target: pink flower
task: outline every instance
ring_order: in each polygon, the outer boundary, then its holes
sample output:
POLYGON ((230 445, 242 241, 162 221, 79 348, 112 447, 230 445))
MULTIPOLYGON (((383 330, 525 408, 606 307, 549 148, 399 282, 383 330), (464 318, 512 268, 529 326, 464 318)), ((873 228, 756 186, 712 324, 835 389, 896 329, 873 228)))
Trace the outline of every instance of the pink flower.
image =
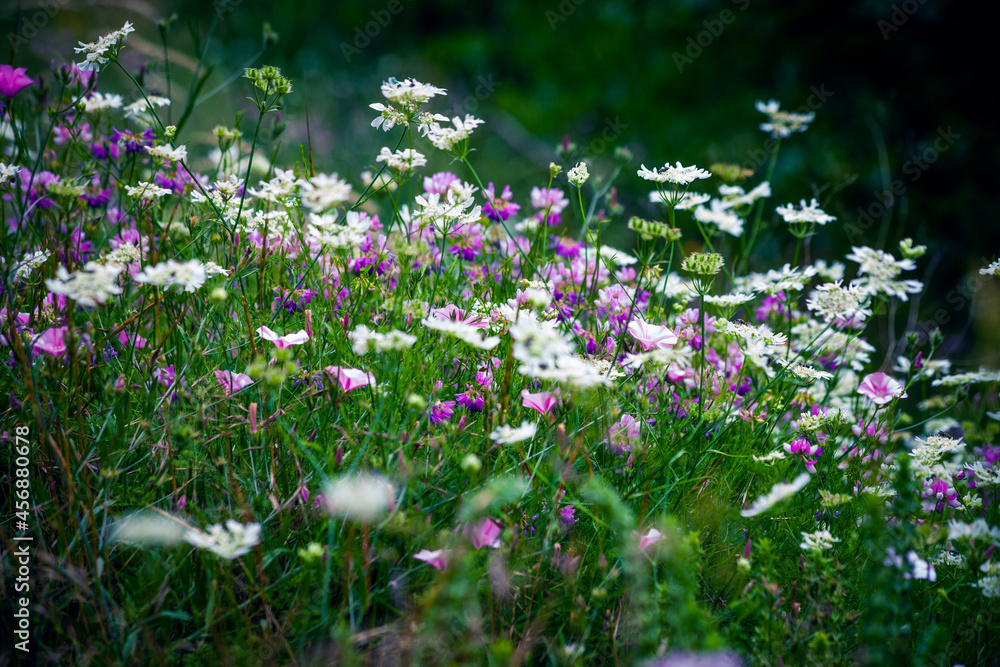
POLYGON ((253 384, 252 379, 247 375, 226 370, 216 370, 215 376, 219 384, 223 386, 223 390, 226 395, 244 388, 253 384))
POLYGON ((158 382, 165 387, 169 387, 173 385, 176 379, 174 365, 170 364, 167 368, 157 368, 153 370, 152 377, 158 382))
POLYGON ((650 324, 642 320, 633 320, 628 327, 628 331, 640 344, 645 351, 655 349, 668 350, 678 342, 678 336, 671 330, 667 327, 650 324))
POLYGON ((499 538, 501 531, 501 526, 488 517, 473 525, 466 524, 462 531, 462 535, 471 541, 473 545, 476 549, 480 549, 484 546, 488 546, 492 548, 498 548, 502 545, 499 538))
POLYGON ((65 355, 67 350, 64 338, 64 336, 69 328, 65 327, 51 328, 47 329, 41 334, 34 337, 33 341, 34 351, 43 352, 51 356, 59 358, 65 355))
POLYGON ((908 395, 904 392, 904 386, 898 381, 886 374, 881 372, 877 372, 868 375, 861 383, 858 390, 859 393, 868 397, 877 405, 881 406, 887 404, 895 398, 900 397, 904 398, 908 395))
POLYGON ((336 378, 340 386, 343 391, 350 391, 354 389, 370 385, 375 386, 377 384, 373 374, 358 369, 346 368, 333 365, 325 367, 325 372, 336 378))
POLYGON ((536 410, 542 414, 547 414, 554 408, 558 401, 555 396, 548 392, 531 393, 526 390, 522 390, 521 395, 523 400, 522 405, 525 407, 536 410))
POLYGON ((651 528, 645 535, 640 537, 639 542, 639 549, 644 551, 664 539, 664 535, 654 528, 651 528))
POLYGON ((303 344, 311 338, 305 330, 301 330, 295 333, 280 336, 266 326, 262 326, 256 330, 262 339, 273 342, 276 347, 280 349, 303 344))
POLYGON ((136 349, 142 349, 148 346, 148 340, 136 334, 130 337, 124 330, 119 332, 118 337, 119 342, 126 348, 130 346, 130 340, 133 342, 136 349))
POLYGON ((450 556, 450 550, 446 549, 442 549, 434 551, 430 551, 425 549, 415 554, 413 558, 426 562, 438 570, 442 570, 446 568, 448 564, 448 560, 450 556))
POLYGON ((33 80, 27 76, 25 68, 14 68, 10 65, 5 64, 0 66, 0 94, 9 99, 26 87, 32 84, 33 80))

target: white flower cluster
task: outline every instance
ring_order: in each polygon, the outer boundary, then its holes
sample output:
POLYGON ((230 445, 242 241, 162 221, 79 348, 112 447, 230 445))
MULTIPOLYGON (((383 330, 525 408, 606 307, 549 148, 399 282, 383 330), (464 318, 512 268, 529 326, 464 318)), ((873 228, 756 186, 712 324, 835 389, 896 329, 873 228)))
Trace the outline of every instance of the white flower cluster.
POLYGON ((477 349, 484 350, 490 350, 500 343, 500 338, 493 336, 483 336, 480 329, 466 322, 439 318, 432 315, 423 319, 421 323, 429 329, 449 335, 462 341, 477 349))
POLYGON ((171 194, 171 190, 159 186, 149 182, 139 181, 138 186, 124 186, 128 196, 143 201, 150 202, 155 201, 166 195, 171 194))
POLYGON ((858 271, 859 276, 851 284, 856 285, 872 296, 882 293, 888 296, 895 296, 904 301, 908 301, 908 295, 923 291, 923 284, 915 280, 896 280, 901 272, 916 269, 915 263, 909 259, 897 260, 891 253, 866 247, 852 247, 853 252, 846 257, 860 265, 858 271))
POLYGON ((407 174, 413 172, 414 170, 427 164, 427 158, 422 154, 409 148, 393 152, 387 147, 383 147, 380 152, 379 156, 376 158, 376 162, 386 162, 389 167, 400 173, 407 174))
POLYGON ((146 146, 145 151, 153 157, 163 161, 180 162, 187 160, 187 146, 174 147, 167 145, 159 145, 157 146, 146 146))
POLYGON ((831 549, 840 539, 833 536, 826 527, 811 533, 802 532, 803 541, 799 547, 806 551, 821 552, 831 549))
POLYGON ((698 179, 705 179, 710 177, 711 173, 695 166, 687 167, 682 166, 678 161, 674 167, 668 163, 661 167, 650 170, 643 163, 637 173, 641 178, 650 181, 662 183, 666 182, 677 185, 687 185, 698 179))
POLYGON ((90 307, 105 303, 111 296, 121 294, 123 290, 115 283, 123 267, 119 265, 110 263, 103 265, 93 261, 87 263, 84 267, 73 274, 69 274, 65 267, 60 266, 57 270, 56 278, 46 280, 46 287, 52 293, 66 296, 80 305, 90 307))
POLYGON ((121 44, 134 29, 131 22, 126 22, 123 27, 102 37, 95 43, 78 42, 80 46, 75 48, 75 52, 85 54, 83 62, 77 65, 81 71, 98 70, 112 58, 116 58, 121 44))
POLYGON ((393 330, 387 333, 374 332, 365 325, 360 325, 348 334, 353 344, 352 348, 355 353, 362 356, 374 350, 381 353, 393 351, 401 351, 409 348, 416 342, 417 337, 398 330, 393 330))
POLYGON ((829 215, 819 208, 819 204, 816 199, 812 199, 808 205, 805 200, 801 200, 799 208, 790 203, 784 206, 778 206, 775 210, 784 220, 787 224, 813 224, 824 225, 828 222, 836 220, 836 217, 829 215))
POLYGON ((443 126, 437 121, 421 125, 420 130, 438 150, 453 152, 456 145, 468 139, 477 126, 481 125, 484 121, 468 114, 463 119, 457 116, 451 119, 453 127, 443 126))
POLYGON ((108 110, 121 108, 123 104, 123 99, 121 95, 113 94, 105 94, 98 92, 92 92, 82 103, 85 112, 90 113, 96 113, 108 110))
POLYGON ((0 185, 4 185, 10 180, 14 178, 21 171, 21 167, 17 165, 8 165, 0 162, 0 185))
POLYGON ((354 249, 364 242, 372 225, 372 219, 366 215, 362 216, 359 211, 348 211, 343 220, 339 220, 337 215, 329 213, 318 214, 314 213, 309 214, 306 229, 306 238, 310 245, 317 249, 321 247, 333 249, 354 249))
POLYGON ((489 438, 499 444, 513 444, 532 439, 538 430, 536 424, 525 420, 519 427, 514 427, 507 425, 502 425, 490 433, 489 438))
POLYGON ((785 138, 796 132, 803 132, 807 130, 809 124, 815 119, 815 113, 811 112, 803 114, 780 110, 780 104, 777 100, 771 99, 766 103, 762 101, 756 101, 756 109, 768 116, 768 121, 758 125, 761 131, 770 132, 773 138, 785 138))
POLYGON ((209 275, 227 272, 213 263, 207 265, 196 259, 184 262, 178 262, 174 260, 169 260, 153 266, 148 266, 133 277, 136 282, 166 288, 176 286, 189 293, 196 291, 205 283, 209 275))
POLYGON ((141 99, 129 104, 124 107, 124 114, 126 118, 134 118, 143 120, 152 123, 152 112, 153 108, 162 108, 170 105, 171 102, 169 98, 155 95, 148 95, 147 98, 141 99))
POLYGON ((231 560, 249 553, 261 540, 261 526, 257 523, 250 523, 243 525, 229 518, 226 522, 225 528, 220 524, 216 524, 209 527, 206 532, 192 529, 184 533, 184 540, 195 547, 208 550, 222 558, 231 560))
POLYGON ((345 180, 340 178, 336 173, 330 175, 318 174, 308 179, 299 180, 300 193, 303 207, 309 211, 318 212, 323 212, 341 205, 350 199, 352 188, 345 180))
POLYGON ((873 313, 868 307, 869 293, 859 285, 853 284, 843 288, 841 279, 837 281, 820 285, 812 292, 806 302, 807 308, 821 316, 828 323, 838 320, 863 322, 873 313))
POLYGON ((29 276, 37 267, 45 263, 50 256, 50 251, 40 250, 25 255, 23 259, 15 265, 14 272, 14 278, 19 281, 23 280, 29 276))
POLYGON ((519 372, 528 377, 546 380, 553 380, 579 389, 583 389, 610 384, 610 378, 602 372, 598 365, 573 354, 575 346, 573 342, 557 328, 555 321, 539 321, 529 313, 522 312, 516 322, 510 326, 509 332, 514 341, 513 352, 515 359, 522 363, 519 372))

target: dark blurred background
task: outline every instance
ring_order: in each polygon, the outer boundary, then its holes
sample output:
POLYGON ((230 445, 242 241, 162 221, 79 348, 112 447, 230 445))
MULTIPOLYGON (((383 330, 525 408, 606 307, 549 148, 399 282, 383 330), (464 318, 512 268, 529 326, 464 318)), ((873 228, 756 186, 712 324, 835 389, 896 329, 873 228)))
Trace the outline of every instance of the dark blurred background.
MULTIPOLYGON (((753 101, 777 98, 787 110, 811 106, 817 115, 810 129, 783 142, 773 180, 773 205, 815 196, 837 219, 812 242, 811 256, 842 260, 852 244, 894 248, 905 235, 931 248, 914 276, 930 285, 916 309, 905 303, 897 315, 897 334, 904 324, 923 332, 939 325, 948 335, 949 352, 970 365, 1000 366, 1000 278, 979 277, 978 271, 1000 253, 995 194, 997 81, 992 47, 999 12, 994 4, 939 0, 814 2, 565 0, 471 2, 398 0, 340 3, 312 0, 279 3, 143 0, 14 2, 3 0, 4 59, 50 80, 49 61, 71 59, 77 40, 91 41, 131 19, 136 28, 122 55, 131 70, 148 66, 147 86, 164 94, 163 53, 155 20, 178 15, 169 39, 175 113, 183 106, 195 61, 192 28, 202 40, 216 23, 205 61, 214 67, 201 94, 210 93, 249 64, 276 64, 292 79, 296 90, 287 100, 279 161, 285 166, 297 159, 306 140, 306 100, 316 170, 336 171, 356 184, 381 147, 396 138, 368 127, 382 79, 409 76, 447 88, 450 94, 430 107, 449 115, 472 113, 488 121, 476 134, 474 162, 485 180, 512 185, 516 198, 525 205, 531 186, 544 185, 556 145, 567 135, 592 162, 591 173, 611 170, 614 146, 628 145, 636 157, 617 182, 627 214, 654 216, 646 183, 634 175, 638 165, 736 163, 759 172, 747 182, 755 184, 765 170, 767 139, 753 101), (264 21, 280 38, 259 59, 264 21), (885 199, 895 181, 898 196, 885 199)), ((233 125, 235 109, 249 110, 247 81, 238 78, 202 104, 182 140, 205 141, 214 124, 233 125)), ((101 85, 134 96, 123 76, 109 70, 101 85)), ((763 267, 791 246, 764 246, 759 256, 763 267)), ((470 178, 438 155, 428 168, 453 169, 470 178)), ((626 231, 617 240, 626 247, 631 237, 626 231)))

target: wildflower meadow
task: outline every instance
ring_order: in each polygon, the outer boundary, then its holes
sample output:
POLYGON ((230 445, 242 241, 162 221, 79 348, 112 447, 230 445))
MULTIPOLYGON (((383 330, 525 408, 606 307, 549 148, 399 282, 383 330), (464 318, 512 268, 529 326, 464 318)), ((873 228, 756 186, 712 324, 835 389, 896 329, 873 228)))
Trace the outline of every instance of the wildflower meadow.
MULTIPOLYGON (((258 63, 227 84, 253 111, 223 118, 207 138, 190 131, 198 95, 150 87, 119 58, 143 28, 129 23, 81 43, 43 73, 0 64, 0 290, 2 414, 0 664, 117 665, 994 665, 1000 652, 999 370, 955 365, 941 354, 942 334, 917 335, 903 310, 927 289, 920 277, 927 249, 917 235, 821 257, 814 242, 844 222, 809 193, 777 201, 771 183, 784 146, 801 140, 820 114, 759 95, 757 131, 775 147, 757 171, 685 154, 636 157, 622 144, 593 160, 565 142, 551 164, 536 164, 531 189, 517 189, 482 168, 477 144, 490 113, 453 113, 446 88, 399 74, 370 89, 370 133, 384 144, 364 173, 320 169, 310 140, 278 154, 297 81, 277 67, 258 63), (636 213, 617 200, 616 181, 624 178, 641 180, 652 206, 636 213), (757 251, 765 242, 780 251, 778 262, 757 251)), ((1000 281, 1000 261, 978 267, 983 280, 1000 281)))

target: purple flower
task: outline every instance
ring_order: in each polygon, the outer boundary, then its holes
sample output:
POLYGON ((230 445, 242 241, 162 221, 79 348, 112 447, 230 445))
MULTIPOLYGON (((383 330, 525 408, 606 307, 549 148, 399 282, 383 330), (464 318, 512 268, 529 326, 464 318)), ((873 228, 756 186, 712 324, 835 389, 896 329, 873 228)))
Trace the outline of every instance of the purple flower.
POLYGON ((442 423, 452 417, 454 413, 455 401, 436 401, 434 405, 430 407, 430 414, 429 418, 431 423, 438 424, 442 423))
POLYGON ((485 402, 485 398, 481 392, 477 390, 471 385, 467 384, 466 391, 456 395, 457 402, 470 412, 477 413, 482 412, 485 402))
POLYGON ((33 80, 26 75, 26 68, 14 68, 10 65, 5 64, 0 66, 0 95, 10 99, 26 87, 32 84, 33 80))
POLYGON ((487 202, 483 209, 483 211, 487 217, 493 220, 506 220, 518 212, 521 208, 519 204, 511 201, 512 197, 511 189, 509 185, 504 186, 502 193, 499 197, 495 194, 494 186, 491 181, 485 191, 487 198, 487 202))
POLYGON ((163 386, 168 387, 172 386, 176 379, 173 363, 166 368, 157 368, 152 373, 152 377, 163 386))
POLYGON ((440 172, 428 177, 424 177, 423 185, 425 192, 429 194, 446 194, 453 183, 460 181, 459 177, 452 173, 448 172, 440 172))

